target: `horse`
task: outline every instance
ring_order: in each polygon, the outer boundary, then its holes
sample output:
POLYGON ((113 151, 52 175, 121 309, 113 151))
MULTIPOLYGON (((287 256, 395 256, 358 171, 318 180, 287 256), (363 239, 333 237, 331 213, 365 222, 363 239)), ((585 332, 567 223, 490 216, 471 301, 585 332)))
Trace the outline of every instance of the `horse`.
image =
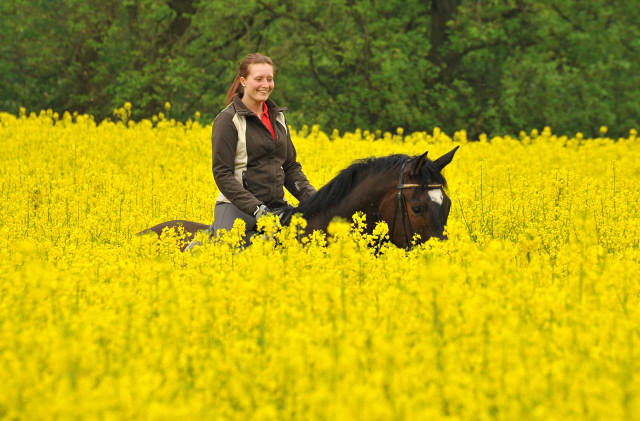
MULTIPOLYGON (((451 161, 459 146, 432 161, 427 157, 428 151, 419 156, 396 154, 383 157, 359 159, 341 172, 313 195, 288 212, 300 215, 308 222, 304 234, 308 235, 317 230, 326 231, 329 224, 334 218, 350 219, 355 213, 360 212, 366 216, 367 232, 371 234, 377 222, 384 221, 389 227, 389 239, 395 246, 409 249, 417 233, 416 245, 422 243, 433 237, 446 240, 444 232, 452 202, 445 191, 447 183, 441 172, 451 161)), ((181 226, 185 233, 185 244, 180 250, 184 250, 197 232, 203 230, 209 230, 210 225, 186 220, 174 220, 161 223, 137 233, 139 235, 154 232, 159 236, 165 228, 181 226)))

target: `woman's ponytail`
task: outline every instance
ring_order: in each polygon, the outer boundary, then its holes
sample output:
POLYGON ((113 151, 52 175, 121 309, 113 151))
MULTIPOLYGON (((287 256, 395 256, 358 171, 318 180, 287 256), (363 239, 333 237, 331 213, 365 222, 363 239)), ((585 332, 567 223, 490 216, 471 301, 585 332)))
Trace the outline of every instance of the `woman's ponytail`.
POLYGON ((241 86, 240 77, 241 77, 239 73, 238 73, 235 78, 227 93, 226 100, 226 106, 228 106, 233 100, 234 96, 238 93, 242 96, 244 94, 244 90, 242 84, 241 86))

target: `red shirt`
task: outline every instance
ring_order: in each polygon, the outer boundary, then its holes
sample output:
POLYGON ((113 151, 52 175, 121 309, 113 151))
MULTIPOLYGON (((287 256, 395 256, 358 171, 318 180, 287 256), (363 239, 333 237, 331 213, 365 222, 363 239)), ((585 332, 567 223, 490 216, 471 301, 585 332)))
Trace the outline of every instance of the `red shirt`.
POLYGON ((263 123, 268 129, 272 135, 274 142, 276 141, 274 129, 270 120, 268 109, 266 103, 263 103, 263 110, 261 116, 261 120, 263 123))

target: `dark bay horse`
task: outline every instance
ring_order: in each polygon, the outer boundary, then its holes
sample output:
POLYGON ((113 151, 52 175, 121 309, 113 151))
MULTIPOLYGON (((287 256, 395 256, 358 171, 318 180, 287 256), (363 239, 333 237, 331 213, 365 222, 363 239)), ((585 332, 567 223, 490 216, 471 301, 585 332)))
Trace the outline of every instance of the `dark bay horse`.
MULTIPOLYGON (((415 234, 420 235, 419 244, 433 237, 444 239, 444 230, 450 210, 451 200, 445 193, 446 181, 441 172, 451 161, 458 147, 455 148, 433 161, 428 158, 426 151, 423 155, 411 157, 400 154, 377 158, 370 158, 357 161, 343 170, 315 194, 293 209, 293 213, 300 213, 307 222, 305 236, 316 230, 326 231, 329 224, 336 216, 350 221, 356 211, 366 214, 367 230, 371 234, 378 221, 385 221, 389 227, 389 239, 396 246, 405 248, 409 247, 415 234)), ((170 228, 182 225, 186 235, 187 245, 197 231, 209 229, 209 225, 185 220, 176 220, 161 223, 137 234, 152 232, 160 235, 164 228, 170 228)))

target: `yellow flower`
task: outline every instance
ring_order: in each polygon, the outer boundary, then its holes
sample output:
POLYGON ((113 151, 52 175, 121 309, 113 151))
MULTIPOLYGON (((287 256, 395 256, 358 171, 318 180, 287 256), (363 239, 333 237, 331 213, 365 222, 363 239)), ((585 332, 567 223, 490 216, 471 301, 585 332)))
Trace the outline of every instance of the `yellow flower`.
MULTIPOLYGON (((202 154, 210 143, 211 126, 167 120, 163 114, 139 121, 130 120, 130 105, 114 110, 114 121, 96 122, 92 116, 51 111, 0 113, 0 139, 4 139, 0 207, 0 413, 16 419, 76 418, 81 419, 432 419, 521 418, 524 413, 536 419, 624 419, 637 412, 640 385, 632 376, 640 354, 636 336, 640 318, 638 275, 640 271, 640 156, 634 128, 620 141, 554 135, 549 128, 466 143, 445 171, 452 205, 446 229, 447 241, 433 239, 406 250, 390 245, 388 223, 377 223, 359 213, 331 223, 327 231, 304 235, 307 222, 295 214, 290 227, 283 227, 275 217, 260 219, 260 232, 245 245, 246 224, 238 219, 233 228, 212 238, 208 229, 194 235, 199 245, 190 252, 179 251, 189 240, 183 227, 166 230, 161 236, 134 234, 161 221, 182 219, 211 224, 218 192, 202 154)), ((460 130, 451 137, 436 127, 432 136, 425 132, 396 134, 365 130, 327 133, 312 125, 290 133, 309 179, 320 188, 355 159, 401 153, 438 157, 466 138, 460 130)), ((397 172, 377 183, 396 197, 397 172)), ((406 200, 417 201, 427 192, 411 191, 406 200)), ((410 218, 414 230, 423 222, 410 218)), ((367 193, 356 187, 357 197, 367 193)))

